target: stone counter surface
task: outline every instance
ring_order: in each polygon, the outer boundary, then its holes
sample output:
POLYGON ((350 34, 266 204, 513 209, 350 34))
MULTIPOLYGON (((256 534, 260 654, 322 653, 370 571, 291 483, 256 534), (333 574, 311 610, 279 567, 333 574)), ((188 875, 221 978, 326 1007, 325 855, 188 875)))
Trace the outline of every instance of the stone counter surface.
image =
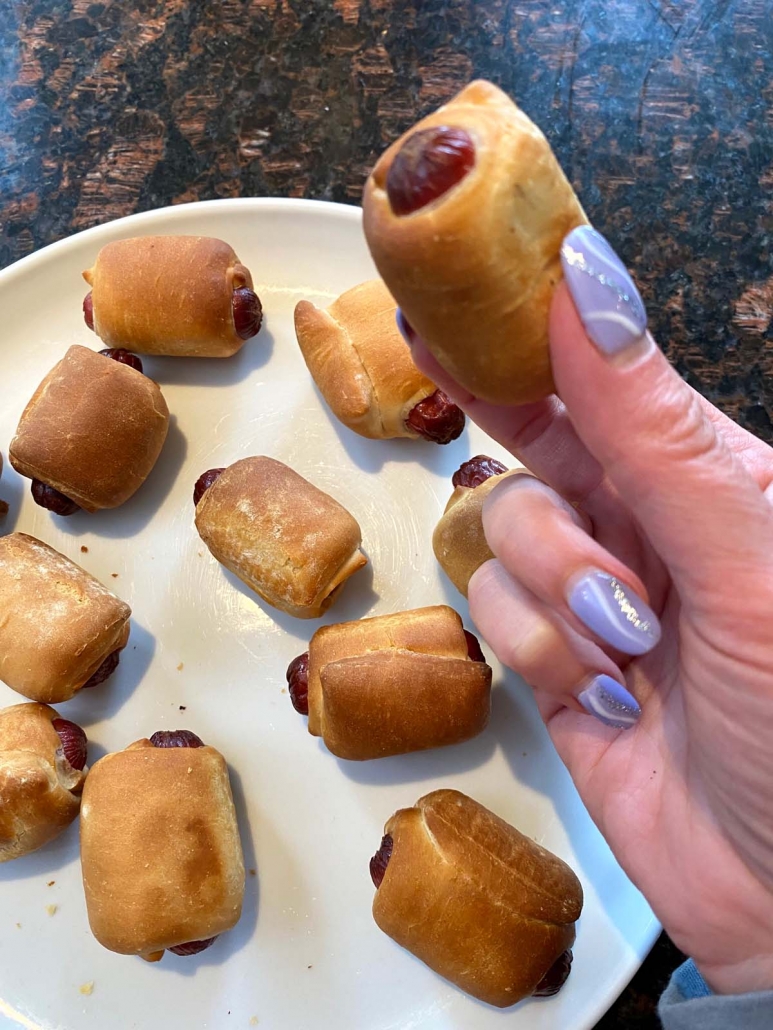
MULTIPOLYGON (((4 0, 0 6, 0 267, 78 230, 137 211, 209 198, 276 195, 359 203, 364 178, 385 144, 476 76, 489 77, 514 96, 547 134, 594 224, 612 240, 641 285, 654 333, 679 371, 701 392, 748 428, 773 444, 773 20, 767 0, 555 0, 171 0, 4 0)), ((679 954, 664 937, 599 1030, 650 1030, 658 1025, 653 1006, 679 954)))

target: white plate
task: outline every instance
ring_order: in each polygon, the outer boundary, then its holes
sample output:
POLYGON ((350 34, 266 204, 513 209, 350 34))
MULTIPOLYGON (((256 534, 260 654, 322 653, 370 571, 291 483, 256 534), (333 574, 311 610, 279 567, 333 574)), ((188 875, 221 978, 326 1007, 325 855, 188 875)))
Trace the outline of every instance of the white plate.
MULTIPOLYGON (((83 323, 80 304, 87 288, 80 275, 106 242, 131 235, 177 233, 212 235, 228 241, 251 269, 266 313, 263 331, 238 356, 222 361, 147 358, 146 369, 161 385, 175 419, 158 466, 134 498, 117 511, 56 519, 32 503, 28 484, 5 465, 0 490, 12 510, 1 530, 33 533, 80 563, 130 603, 134 610, 130 643, 113 680, 59 707, 62 715, 84 725, 90 740, 90 762, 160 728, 189 727, 224 753, 231 767, 248 869, 244 914, 238 927, 197 958, 166 957, 155 966, 101 949, 89 932, 80 877, 77 824, 45 850, 0 866, 0 1006, 2 1025, 77 1030, 187 1030, 262 1027, 272 1030, 485 1030, 506 1025, 521 1030, 591 1028, 635 971, 659 930, 647 905, 619 868, 585 811, 539 720, 529 690, 496 665, 492 726, 475 741, 444 750, 362 764, 338 762, 309 734, 285 691, 285 668, 320 623, 301 621, 264 607, 211 557, 193 529, 191 491, 200 472, 255 453, 276 456, 341 501, 360 521, 370 565, 347 584, 326 623, 447 601, 469 622, 466 606, 435 565, 430 535, 449 493, 450 474, 468 456, 482 451, 509 458, 473 426, 452 445, 365 441, 333 421, 304 367, 291 326, 294 304, 304 296, 320 304, 374 274, 355 208, 305 201, 244 199, 186 205, 142 214, 95 228, 40 251, 0 274, 2 318, 0 444, 5 453, 22 409, 44 374, 71 344, 100 345, 83 323), (373 893, 367 863, 392 812, 440 785, 461 788, 568 861, 581 877, 586 897, 570 980, 555 1000, 527 1002, 503 1013, 464 996, 379 932, 370 915, 373 893)), ((0 683, 0 705, 19 703, 20 697, 0 683)))

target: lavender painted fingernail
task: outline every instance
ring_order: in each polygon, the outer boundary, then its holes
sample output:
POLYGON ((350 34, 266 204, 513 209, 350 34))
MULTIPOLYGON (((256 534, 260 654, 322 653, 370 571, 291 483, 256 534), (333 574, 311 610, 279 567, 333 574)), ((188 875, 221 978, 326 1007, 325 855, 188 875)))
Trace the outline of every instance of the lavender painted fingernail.
POLYGON ((620 583, 616 578, 601 570, 592 570, 570 583, 567 599, 568 607, 590 630, 608 644, 628 655, 641 655, 650 651, 660 641, 661 631, 659 620, 653 611, 634 591, 620 583))
POLYGON ((622 729, 634 726, 641 714, 641 708, 632 694, 620 683, 606 674, 599 674, 593 678, 577 697, 581 705, 592 715, 606 725, 622 729))
POLYGON ((400 308, 398 308, 396 312, 396 320, 398 329, 405 340, 409 347, 411 347, 415 341, 415 334, 413 329, 408 322, 400 308))
POLYGON ((607 355, 615 355, 642 341, 647 327, 647 315, 640 295, 629 273, 604 237, 589 226, 580 226, 572 231, 564 240, 561 251, 561 258, 565 278, 580 317, 589 336, 600 351, 607 355))

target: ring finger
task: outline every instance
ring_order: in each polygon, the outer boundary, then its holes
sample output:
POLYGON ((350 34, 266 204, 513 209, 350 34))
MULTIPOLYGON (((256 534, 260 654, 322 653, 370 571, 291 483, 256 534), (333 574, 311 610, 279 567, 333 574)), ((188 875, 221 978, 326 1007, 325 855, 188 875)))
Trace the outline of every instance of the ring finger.
POLYGON ((623 684, 623 677, 619 669, 603 649, 574 631, 551 609, 531 594, 507 573, 498 561, 492 560, 480 567, 470 581, 469 596, 471 613, 477 627, 500 661, 517 673, 539 694, 551 696, 563 706, 590 713, 607 725, 622 729, 634 725, 640 713, 640 706, 623 684))
POLYGON ((660 624, 657 616, 648 603, 647 591, 639 576, 590 536, 582 516, 549 487, 531 477, 517 476, 506 479, 489 494, 483 507, 483 525, 488 544, 506 571, 529 592, 550 608, 579 635, 625 655, 642 655, 655 647, 660 638, 660 624))

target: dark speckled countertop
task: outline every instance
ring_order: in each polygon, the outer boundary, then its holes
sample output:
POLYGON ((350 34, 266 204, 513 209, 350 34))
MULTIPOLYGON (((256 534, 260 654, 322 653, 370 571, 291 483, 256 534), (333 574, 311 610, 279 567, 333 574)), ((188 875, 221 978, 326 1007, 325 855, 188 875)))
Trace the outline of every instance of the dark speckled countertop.
MULTIPOLYGON (((133 212, 186 201, 220 197, 280 195, 358 203, 366 174, 384 145, 474 76, 488 76, 516 97, 548 135, 595 225, 611 238, 642 286, 655 334, 681 373, 700 391, 751 430, 773 443, 773 24, 766 0, 370 0, 5 0, 0 5, 0 267, 80 229, 133 212)), ((614 1009, 598 1025, 598 1030, 650 1030, 658 1025, 654 1002, 680 956, 664 936, 614 1009)))

